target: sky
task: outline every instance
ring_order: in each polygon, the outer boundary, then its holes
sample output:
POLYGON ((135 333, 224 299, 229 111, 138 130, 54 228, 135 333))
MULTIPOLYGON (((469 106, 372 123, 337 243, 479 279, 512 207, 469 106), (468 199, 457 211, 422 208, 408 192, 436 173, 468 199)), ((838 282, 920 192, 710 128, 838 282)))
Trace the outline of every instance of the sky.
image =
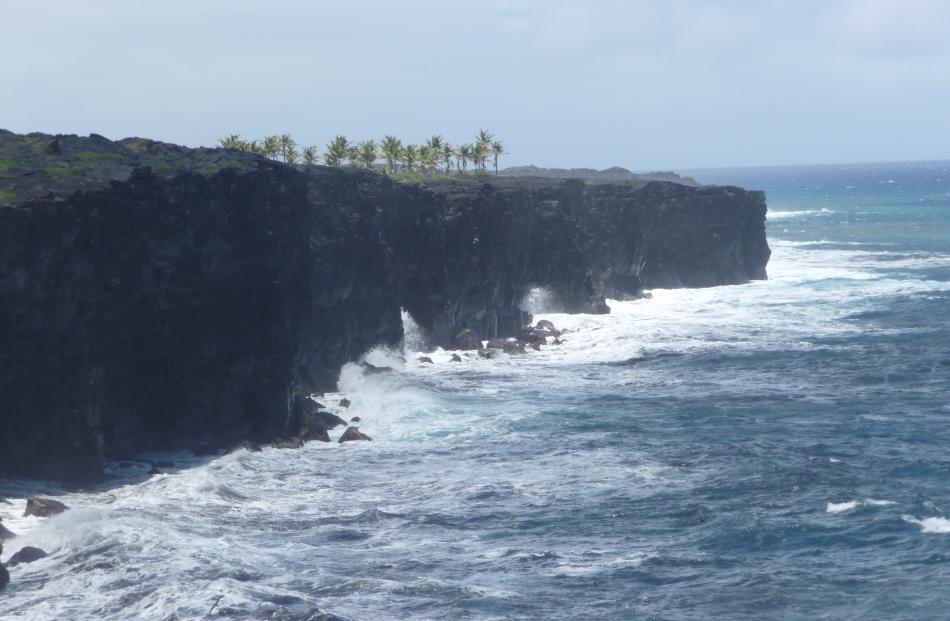
POLYGON ((508 146, 502 165, 682 170, 691 168, 822 163, 950 159, 950 2, 943 0, 338 0, 0 0, 0 127, 18 132, 101 134, 113 139, 140 136, 193 146, 211 146, 228 133, 252 137, 289 132, 302 144, 323 147, 336 133, 358 140, 394 134, 411 143, 439 133, 453 143, 470 141, 480 128, 489 129, 508 146))

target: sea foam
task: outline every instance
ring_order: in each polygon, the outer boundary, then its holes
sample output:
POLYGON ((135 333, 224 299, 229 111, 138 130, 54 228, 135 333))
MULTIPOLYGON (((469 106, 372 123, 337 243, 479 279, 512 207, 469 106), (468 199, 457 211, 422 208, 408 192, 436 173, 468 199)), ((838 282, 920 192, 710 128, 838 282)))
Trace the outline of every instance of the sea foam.
POLYGON ((950 533, 950 520, 942 517, 932 517, 919 519, 911 515, 905 515, 901 517, 907 522, 919 526, 923 533, 944 534, 950 533))

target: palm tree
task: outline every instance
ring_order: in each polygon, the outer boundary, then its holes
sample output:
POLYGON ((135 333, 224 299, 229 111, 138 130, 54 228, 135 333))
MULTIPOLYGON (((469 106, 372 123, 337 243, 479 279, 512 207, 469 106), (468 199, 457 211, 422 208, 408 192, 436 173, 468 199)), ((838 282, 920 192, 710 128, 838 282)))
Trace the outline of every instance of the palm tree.
POLYGON ((348 160, 348 164, 351 166, 359 165, 359 161, 360 153, 358 146, 355 144, 351 144, 348 148, 346 152, 346 159, 348 160))
POLYGON ((280 152, 285 162, 289 163, 293 163, 290 158, 291 152, 296 156, 295 146, 296 148, 296 143, 290 134, 284 134, 279 137, 279 144, 280 152))
POLYGON ((302 149, 301 153, 304 164, 311 165, 316 164, 317 156, 317 147, 313 146, 307 146, 302 149))
POLYGON ((326 164, 330 166, 341 166, 348 153, 350 147, 348 139, 341 135, 337 135, 332 142, 328 143, 324 157, 326 164))
POLYGON ((447 177, 450 174, 452 159, 454 155, 455 151, 453 147, 447 143, 442 144, 441 157, 445 165, 445 173, 447 177))
POLYGON ((485 163, 488 157, 493 139, 493 134, 486 130, 480 129, 474 144, 474 157, 476 164, 476 169, 485 171, 485 163))
POLYGON ((244 150, 246 143, 240 134, 232 134, 223 139, 219 140, 219 146, 222 148, 236 150, 244 150))
POLYGON ((489 144, 478 140, 472 147, 472 158, 475 163, 477 172, 485 169, 485 165, 489 152, 489 144))
POLYGON ((458 147, 456 151, 457 165, 460 166, 460 171, 464 173, 467 169, 467 164, 472 158, 473 154, 472 149, 472 145, 468 144, 463 144, 458 147))
POLYGON ((437 154, 441 153, 442 147, 445 142, 441 135, 434 135, 428 139, 425 144, 432 149, 433 152, 437 154))
POLYGON ((504 145, 501 141, 496 140, 491 143, 491 152, 493 156, 494 164, 495 175, 498 176, 498 160, 501 154, 506 153, 504 145))
POLYGON ((367 140, 359 144, 357 150, 357 160, 361 166, 367 169, 371 169, 378 158, 379 154, 378 147, 374 140, 367 140))
POLYGON ((263 154, 270 159, 277 159, 280 149, 280 137, 275 135, 270 136, 266 136, 263 140, 262 146, 263 154))
POLYGON ((418 155, 422 174, 426 175, 435 163, 435 154, 430 145, 427 143, 420 146, 418 155))
POLYGON ((386 160, 386 170, 388 174, 393 172, 396 164, 400 158, 400 154, 403 148, 400 140, 393 136, 388 135, 384 137, 382 144, 382 153, 386 160))
POLYGON ((413 164, 419 159, 419 149, 414 145, 408 145, 401 151, 401 158, 408 171, 413 171, 413 164))
POLYGON ((284 152, 284 158, 286 163, 290 164, 294 164, 297 162, 299 155, 295 144, 290 144, 284 152))
POLYGON ((441 135, 434 135, 426 141, 426 145, 431 151, 431 166, 427 166, 427 168, 435 169, 438 161, 443 158, 444 149, 449 146, 441 135))

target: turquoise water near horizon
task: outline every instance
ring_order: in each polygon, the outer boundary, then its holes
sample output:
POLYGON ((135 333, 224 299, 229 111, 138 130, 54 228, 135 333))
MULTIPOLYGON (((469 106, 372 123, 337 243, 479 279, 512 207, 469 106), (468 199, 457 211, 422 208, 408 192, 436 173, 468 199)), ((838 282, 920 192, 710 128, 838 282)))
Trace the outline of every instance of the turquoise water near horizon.
POLYGON ((768 167, 693 170, 683 172, 702 183, 733 185, 766 191, 771 212, 769 234, 774 239, 816 242, 815 235, 822 232, 833 233, 833 242, 891 247, 900 246, 913 251, 945 251, 950 243, 950 213, 947 208, 950 189, 950 160, 913 162, 846 164, 812 166, 768 167), (780 226, 786 218, 794 218, 794 226, 780 226))
POLYGON ((548 314, 540 291, 524 303, 565 330, 564 345, 521 356, 449 363, 450 351, 428 353, 435 365, 415 364, 420 346, 408 316, 405 349, 370 351, 369 362, 397 367, 399 374, 366 376, 353 364, 342 370, 339 395, 326 395, 330 405, 345 395, 373 443, 311 444, 297 451, 238 452, 209 461, 179 454, 152 456, 188 467, 169 475, 143 476, 148 464, 110 465, 111 486, 74 492, 38 482, 0 481, 4 525, 24 535, 6 545, 5 557, 27 544, 50 550, 48 559, 13 569, 13 580, 0 599, 0 617, 23 619, 304 619, 313 605, 348 619, 906 620, 943 620, 950 616, 950 162, 686 171, 700 181, 765 190, 769 204, 767 231, 773 250, 768 281, 708 289, 654 290, 652 299, 610 303, 613 313, 603 316, 548 314), (72 510, 50 521, 21 517, 23 496, 61 491, 72 510))

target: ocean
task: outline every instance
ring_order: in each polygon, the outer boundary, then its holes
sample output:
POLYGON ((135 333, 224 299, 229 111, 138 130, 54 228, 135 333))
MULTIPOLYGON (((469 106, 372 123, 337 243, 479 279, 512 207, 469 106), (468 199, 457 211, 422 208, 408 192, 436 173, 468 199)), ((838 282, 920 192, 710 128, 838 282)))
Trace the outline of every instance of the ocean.
POLYGON ((109 484, 79 492, 36 481, 0 481, 0 518, 21 537, 7 542, 3 560, 24 545, 41 546, 50 557, 11 569, 11 583, 0 595, 0 619, 304 619, 314 606, 349 620, 432 619, 605 619, 684 620, 950 619, 950 162, 914 163, 686 171, 698 180, 767 191, 768 237, 773 250, 768 281, 710 289, 654 290, 652 299, 610 303, 613 313, 605 316, 547 314, 543 291, 529 296, 525 305, 566 332, 563 344, 525 355, 450 362, 451 351, 428 353, 435 365, 417 363, 419 340, 408 317, 405 351, 373 350, 367 360, 399 371, 367 377, 353 364, 341 372, 340 392, 320 399, 349 418, 356 415, 372 442, 310 444, 299 450, 240 451, 212 459, 175 453, 145 456, 177 465, 150 477, 147 462, 109 464, 109 484), (21 518, 24 496, 57 493, 72 509, 53 519, 21 518), (353 401, 348 411, 335 407, 343 395, 353 401))

